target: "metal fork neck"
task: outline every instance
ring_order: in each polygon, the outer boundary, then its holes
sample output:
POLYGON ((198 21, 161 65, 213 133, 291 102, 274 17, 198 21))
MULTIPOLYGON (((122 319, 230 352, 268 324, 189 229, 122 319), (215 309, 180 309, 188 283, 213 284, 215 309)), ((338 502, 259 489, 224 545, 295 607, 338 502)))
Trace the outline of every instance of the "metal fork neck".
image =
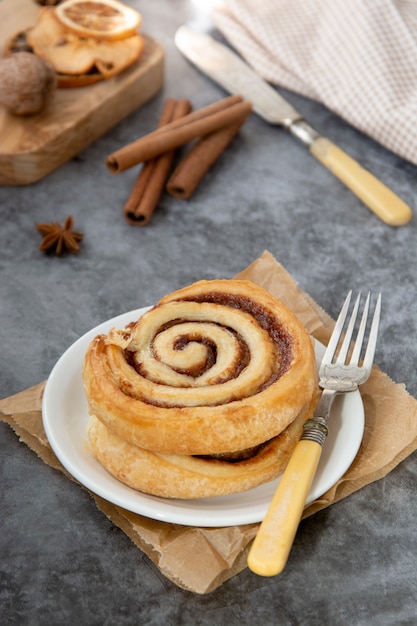
POLYGON ((337 391, 333 389, 324 389, 322 393, 319 401, 314 411, 314 417, 322 417, 326 416, 326 420, 328 416, 335 397, 337 393, 337 391))

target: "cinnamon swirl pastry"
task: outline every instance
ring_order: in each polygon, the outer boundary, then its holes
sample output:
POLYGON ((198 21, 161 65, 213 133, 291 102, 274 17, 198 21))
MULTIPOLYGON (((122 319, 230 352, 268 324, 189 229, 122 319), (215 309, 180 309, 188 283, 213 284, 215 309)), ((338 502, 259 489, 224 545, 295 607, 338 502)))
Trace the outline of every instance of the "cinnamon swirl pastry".
POLYGON ((317 384, 314 350, 309 336, 298 318, 283 304, 262 288, 248 281, 230 280, 215 280, 199 282, 166 296, 153 308, 123 329, 97 336, 91 343, 85 357, 83 376, 91 417, 89 436, 93 453, 108 471, 130 486, 145 492, 168 497, 201 497, 242 491, 272 479, 282 472, 306 420, 310 415, 315 401, 317 384))

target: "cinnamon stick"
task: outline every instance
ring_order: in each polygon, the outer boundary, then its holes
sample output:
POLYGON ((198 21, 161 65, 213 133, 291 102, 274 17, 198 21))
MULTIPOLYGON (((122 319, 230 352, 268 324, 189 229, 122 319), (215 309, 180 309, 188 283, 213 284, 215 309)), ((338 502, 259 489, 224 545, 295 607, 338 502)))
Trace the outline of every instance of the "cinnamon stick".
MULTIPOLYGON (((162 194, 171 169, 173 160, 175 155, 175 150, 171 150, 154 159, 146 162, 141 169, 137 177, 131 192, 123 210, 124 217, 131 225, 140 226, 146 226, 150 221, 159 200, 162 194)), ((162 128, 163 126, 188 114, 191 110, 191 105, 189 101, 184 99, 176 101, 169 98, 166 102, 158 124, 158 128, 162 128)))
POLYGON ((181 199, 189 199, 205 175, 214 164, 228 146, 239 131, 245 120, 236 124, 228 126, 203 137, 192 147, 175 169, 168 181, 167 186, 168 193, 172 196, 181 199))
POLYGON ((251 103, 243 100, 241 96, 231 96, 185 116, 181 119, 170 123, 120 149, 107 157, 106 165, 110 172, 117 174, 141 162, 147 161, 173 149, 177 148, 194 139, 239 122, 246 119, 252 111, 251 103))

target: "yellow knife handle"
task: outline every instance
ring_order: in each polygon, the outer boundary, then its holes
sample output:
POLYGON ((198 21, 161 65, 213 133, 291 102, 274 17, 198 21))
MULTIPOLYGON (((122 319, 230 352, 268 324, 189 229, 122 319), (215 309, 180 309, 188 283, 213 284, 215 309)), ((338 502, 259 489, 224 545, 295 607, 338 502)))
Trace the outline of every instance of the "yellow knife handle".
POLYGON ((411 208, 400 198, 373 175, 362 167, 351 157, 325 137, 320 136, 310 145, 310 152, 341 181, 370 209, 383 221, 392 226, 401 226, 407 224, 412 216, 411 208))
POLYGON ((300 439, 286 468, 264 519, 255 538, 248 556, 248 566, 253 572, 262 576, 273 576, 280 573, 284 569, 305 505, 321 454, 322 446, 315 441, 300 439))

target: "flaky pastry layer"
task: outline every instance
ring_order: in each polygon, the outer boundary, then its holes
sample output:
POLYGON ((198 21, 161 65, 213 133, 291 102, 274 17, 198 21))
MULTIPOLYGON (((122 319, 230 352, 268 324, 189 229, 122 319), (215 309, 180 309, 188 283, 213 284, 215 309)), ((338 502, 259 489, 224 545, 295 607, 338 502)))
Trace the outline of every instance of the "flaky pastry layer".
POLYGON ((209 458, 158 453, 135 446, 119 438, 98 419, 94 415, 90 419, 88 430, 91 451, 104 468, 114 477, 135 490, 162 497, 187 499, 228 495, 245 491, 272 480, 279 476, 283 471, 299 438, 304 423, 311 413, 312 403, 279 435, 268 442, 249 458, 239 461, 231 462, 209 458))

